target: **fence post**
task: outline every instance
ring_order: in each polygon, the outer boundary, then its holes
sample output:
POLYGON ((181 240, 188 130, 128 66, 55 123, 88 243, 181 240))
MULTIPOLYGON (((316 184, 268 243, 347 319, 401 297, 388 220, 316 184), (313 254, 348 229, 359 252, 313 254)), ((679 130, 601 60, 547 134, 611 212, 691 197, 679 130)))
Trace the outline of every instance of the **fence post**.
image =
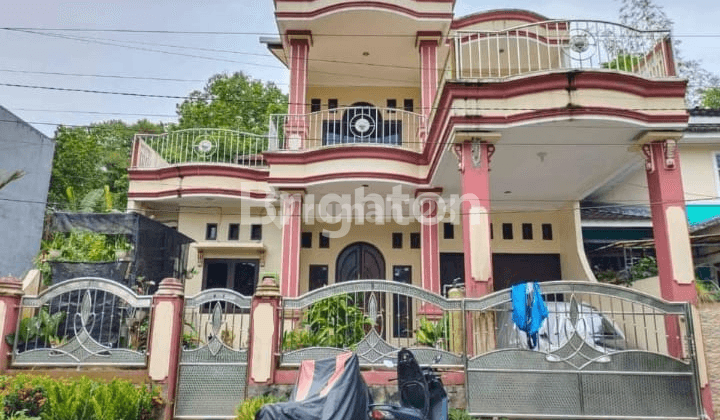
MULTIPOLYGON (((451 312, 450 319, 450 332, 449 330, 450 338, 449 348, 451 352, 460 353, 464 352, 464 341, 465 329, 463 323, 463 311, 451 312)), ((448 292, 448 299, 465 299, 465 290, 459 287, 452 287, 448 292)))
POLYGON ((12 351, 12 347, 7 343, 6 336, 15 332, 17 325, 21 300, 23 294, 21 281, 12 277, 2 277, 0 280, 0 372, 6 371, 9 366, 9 357, 12 351))
POLYGON ((280 341, 280 328, 279 313, 281 296, 279 287, 276 280, 271 277, 264 277, 262 281, 258 286, 252 301, 251 312, 250 339, 249 382, 256 384, 272 384, 276 366, 275 353, 280 341))
POLYGON ((179 280, 172 278, 166 278, 160 284, 157 292, 153 297, 152 319, 149 337, 149 352, 148 375, 152 380, 165 385, 166 392, 165 399, 167 401, 163 415, 164 420, 171 420, 173 416, 173 411, 175 399, 183 323, 184 295, 184 286, 179 280))

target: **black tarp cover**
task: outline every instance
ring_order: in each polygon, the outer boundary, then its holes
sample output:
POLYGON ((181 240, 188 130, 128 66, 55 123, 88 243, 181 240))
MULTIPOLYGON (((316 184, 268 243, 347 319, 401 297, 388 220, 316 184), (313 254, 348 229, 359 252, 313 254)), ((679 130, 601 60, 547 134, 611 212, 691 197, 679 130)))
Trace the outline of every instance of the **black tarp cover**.
POLYGON ((364 420, 368 418, 368 389, 361 375, 357 356, 350 352, 340 354, 334 358, 319 360, 306 360, 301 363, 298 379, 289 402, 266 405, 256 414, 256 420, 336 420, 340 419, 355 420, 364 420))

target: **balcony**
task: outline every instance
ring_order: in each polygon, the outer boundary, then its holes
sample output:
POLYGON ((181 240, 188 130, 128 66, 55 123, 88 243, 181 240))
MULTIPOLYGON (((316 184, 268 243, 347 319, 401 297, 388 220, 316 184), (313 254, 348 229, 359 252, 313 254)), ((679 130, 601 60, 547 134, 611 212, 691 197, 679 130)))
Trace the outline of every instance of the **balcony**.
POLYGON ((454 37, 454 74, 445 74, 445 78, 460 80, 498 79, 552 71, 591 70, 605 70, 629 73, 650 79, 676 76, 669 30, 641 31, 625 26, 608 22, 584 20, 560 20, 528 24, 496 31, 490 30, 457 30, 454 37))
POLYGON ((224 129, 187 129, 161 134, 136 134, 133 147, 131 169, 156 169, 185 164, 222 164, 237 165, 255 168, 262 168, 266 167, 262 154, 267 150, 268 138, 264 136, 224 129))
POLYGON ((368 146, 394 147, 412 151, 422 151, 425 135, 425 117, 419 114, 394 108, 377 108, 369 106, 361 106, 324 110, 302 115, 292 115, 278 114, 271 116, 269 131, 269 150, 300 151, 334 147, 358 146, 368 146))

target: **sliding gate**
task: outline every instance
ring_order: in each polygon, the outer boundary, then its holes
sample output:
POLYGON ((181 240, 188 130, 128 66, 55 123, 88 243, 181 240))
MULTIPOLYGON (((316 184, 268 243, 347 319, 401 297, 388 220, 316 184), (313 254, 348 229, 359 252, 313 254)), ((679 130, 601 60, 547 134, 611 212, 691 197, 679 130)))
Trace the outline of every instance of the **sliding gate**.
POLYGON ((489 417, 620 419, 625 418, 699 419, 702 413, 699 391, 698 370, 690 304, 669 303, 624 287, 596 283, 559 281, 542 283, 541 288, 550 314, 537 339, 537 346, 530 350, 526 334, 514 328, 509 290, 503 290, 479 299, 467 299, 464 304, 467 330, 467 358, 466 383, 468 410, 471 415, 489 417))

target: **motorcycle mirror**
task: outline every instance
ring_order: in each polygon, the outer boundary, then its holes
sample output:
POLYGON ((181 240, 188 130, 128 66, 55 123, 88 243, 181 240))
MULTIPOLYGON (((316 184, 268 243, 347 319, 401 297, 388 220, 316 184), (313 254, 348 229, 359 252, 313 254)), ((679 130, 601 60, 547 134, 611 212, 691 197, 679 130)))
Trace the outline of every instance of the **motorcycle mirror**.
POLYGON ((395 365, 393 361, 389 359, 384 359, 383 361, 383 365, 388 368, 393 368, 395 365))

